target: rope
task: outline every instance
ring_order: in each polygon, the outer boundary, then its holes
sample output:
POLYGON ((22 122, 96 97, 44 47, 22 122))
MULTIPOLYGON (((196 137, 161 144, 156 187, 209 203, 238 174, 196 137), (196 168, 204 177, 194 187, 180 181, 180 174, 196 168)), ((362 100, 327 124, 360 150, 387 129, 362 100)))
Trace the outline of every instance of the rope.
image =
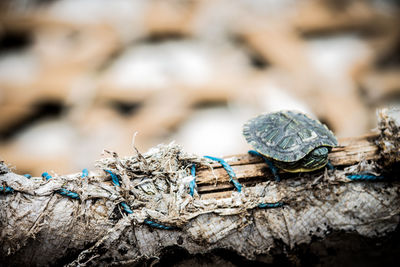
POLYGON ((284 204, 280 202, 275 202, 277 203, 261 203, 257 206, 260 208, 275 208, 282 207, 284 204))
MULTIPOLYGON (((63 188, 57 190, 56 193, 74 199, 80 199, 79 194, 76 193, 63 188)), ((169 230, 175 229, 174 227, 168 226, 163 225, 146 219, 144 223, 150 226, 158 229, 169 230)), ((109 173, 115 186, 120 186, 120 183, 118 178, 116 174, 109 170, 103 170, 108 173, 109 173)), ((120 204, 124 211, 129 214, 132 214, 133 212, 129 206, 125 201, 121 201, 120 204)), ((0 186, 0 192, 3 193, 11 193, 15 191, 11 187, 5 186, 6 187, 0 186)), ((52 177, 49 173, 45 172, 43 172, 41 176, 47 180, 51 179, 52 177)), ((81 177, 84 178, 88 176, 88 171, 86 168, 82 170, 82 174, 81 177)), ((193 176, 195 177, 195 166, 193 163, 191 170, 193 176)), ((23 175, 29 179, 32 176, 28 174, 23 175)))
POLYGON ((81 178, 89 177, 88 176, 88 168, 87 170, 86 168, 82 170, 82 173, 81 178))
POLYGON ((176 228, 169 226, 167 226, 163 225, 152 221, 147 219, 146 220, 145 218, 144 223, 154 228, 156 228, 166 230, 172 230, 176 228))
POLYGON ((193 177, 194 178, 190 181, 189 185, 190 195, 193 197, 196 186, 196 178, 195 174, 196 174, 195 164, 192 164, 191 169, 191 174, 193 177))
POLYGON ((79 195, 77 193, 67 190, 63 188, 62 188, 57 191, 56 192, 61 195, 69 197, 73 199, 80 199, 79 195))
MULTIPOLYGON (((60 189, 55 192, 61 195, 74 199, 80 199, 79 194, 75 192, 73 192, 63 188, 60 189)), ((52 177, 49 173, 45 172, 43 172, 41 176, 47 180, 47 181, 51 179, 52 177)))
MULTIPOLYGON (((220 163, 230 177, 230 180, 234 185, 238 192, 241 192, 242 186, 238 181, 235 173, 230 165, 224 160, 220 158, 209 156, 203 156, 206 158, 220 163)), ((384 178, 383 176, 378 176, 368 173, 362 174, 354 174, 346 175, 350 180, 357 181, 369 181, 380 180, 384 178)), ((190 172, 193 177, 189 184, 190 194, 193 197, 196 186, 196 173, 195 164, 192 164, 190 172)), ((272 172, 277 180, 278 182, 277 170, 275 166, 267 159, 262 155, 256 151, 250 149, 249 154, 262 157, 269 166, 272 172)), ((163 225, 147 219, 145 218, 144 223, 154 228, 165 230, 171 230, 176 229, 175 227, 163 225)), ((57 193, 70 198, 79 200, 80 198, 78 193, 67 190, 68 189, 61 188, 55 192, 57 193)), ((258 208, 276 208, 283 207, 285 203, 279 202, 274 203, 262 203, 258 204, 258 208)), ((110 174, 112 181, 115 186, 121 186, 117 175, 109 170, 103 170, 107 173, 110 174)), ((128 214, 132 214, 133 212, 129 206, 125 201, 119 203, 124 211, 128 214)), ((0 186, 0 193, 13 193, 14 189, 7 186, 0 186)), ((81 179, 82 178, 88 177, 89 171, 85 167, 82 171, 81 179)), ((41 176, 47 180, 51 179, 52 177, 49 173, 43 172, 41 176)), ((24 176, 29 179, 33 176, 26 174, 24 176)))
POLYGON ((0 192, 5 194, 6 193, 11 193, 15 190, 13 188, 6 186, 2 187, 4 186, 0 186, 0 192))
POLYGON ((365 173, 367 174, 355 174, 347 175, 345 176, 351 180, 356 181, 374 181, 384 179, 384 177, 382 176, 378 176, 371 174, 365 173))
MULTIPOLYGON (((144 223, 155 228, 167 230, 175 229, 173 227, 167 226, 162 225, 146 219, 145 221, 144 219, 144 223)), ((107 173, 110 174, 110 175, 115 186, 120 186, 120 183, 117 175, 112 172, 113 171, 107 170, 103 170, 107 173)), ((128 214, 133 214, 133 212, 129 206, 125 201, 123 201, 119 203, 123 210, 128 214)))
POLYGON ((51 179, 52 177, 49 173, 45 172, 44 172, 40 175, 47 180, 51 179))
POLYGON ((210 156, 203 156, 206 158, 211 160, 216 161, 221 164, 228 174, 230 178, 230 182, 232 182, 239 193, 241 192, 242 186, 237 180, 236 174, 235 173, 232 168, 226 161, 221 158, 214 157, 210 156))
MULTIPOLYGON (((165 230, 171 230, 175 228, 168 226, 167 226, 151 221, 151 220, 146 219, 145 218, 144 223, 152 227, 165 230)), ((129 214, 132 214, 133 212, 127 204, 127 203, 123 201, 120 204, 124 211, 129 214)))
POLYGON ((133 212, 130 208, 127 203, 123 201, 123 202, 120 203, 121 206, 126 213, 130 214, 134 213, 133 212))
MULTIPOLYGON (((109 174, 110 174, 112 181, 114 185, 120 187, 120 183, 117 175, 112 172, 113 171, 107 170, 105 169, 104 171, 109 174)), ((123 200, 120 204, 122 208, 126 213, 130 214, 134 213, 133 212, 130 208, 128 204, 124 201, 123 200)))
POLYGON ((120 183, 118 178, 117 175, 112 172, 113 171, 107 170, 103 170, 108 173, 109 173, 112 179, 113 184, 116 186, 120 186, 120 183))

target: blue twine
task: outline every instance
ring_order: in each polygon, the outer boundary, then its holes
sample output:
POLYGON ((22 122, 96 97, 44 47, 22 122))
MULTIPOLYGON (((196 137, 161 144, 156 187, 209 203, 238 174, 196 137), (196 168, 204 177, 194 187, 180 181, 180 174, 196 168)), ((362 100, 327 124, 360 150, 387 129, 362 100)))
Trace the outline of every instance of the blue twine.
MULTIPOLYGON (((80 199, 78 193, 73 192, 63 188, 62 188, 55 192, 61 195, 69 197, 73 199, 80 199)), ((51 179, 53 177, 46 172, 43 172, 41 176, 47 180, 51 179)))
POLYGON ((5 187, 1 186, 0 187, 0 192, 5 193, 3 194, 7 193, 11 193, 15 190, 13 188, 6 186, 5 187))
MULTIPOLYGON (((103 170, 108 173, 109 173, 112 179, 112 181, 115 186, 120 186, 120 183, 118 178, 116 174, 109 170, 103 170)), ((120 204, 124 211, 129 214, 132 214, 133 212, 129 206, 125 201, 121 201, 120 204)))
MULTIPOLYGON (((167 230, 175 229, 173 227, 167 226, 145 219, 144 222, 146 224, 155 228, 167 230)), ((127 203, 123 201, 123 202, 120 203, 121 206, 126 213, 131 214, 134 212, 132 211, 127 203)))
MULTIPOLYGON (((106 172, 110 174, 112 179, 113 184, 116 186, 120 186, 119 180, 116 174, 109 170, 103 170, 106 172)), ((120 204, 124 211, 129 214, 132 214, 133 212, 129 206, 125 201, 121 201, 120 204)))
POLYGON ((117 175, 112 172, 113 171, 107 170, 103 170, 108 173, 109 173, 112 179, 113 184, 116 186, 120 186, 120 183, 118 178, 117 175))
POLYGON ((189 186, 190 194, 193 198, 195 188, 196 186, 196 178, 195 174, 196 174, 195 164, 192 164, 191 169, 191 175, 193 176, 193 180, 190 181, 189 186))
POLYGON ((22 176, 24 176, 29 179, 32 177, 30 174, 25 174, 22 176))
POLYGON ((265 162, 268 166, 272 173, 276 181, 279 182, 280 180, 280 178, 278 174, 278 170, 272 162, 273 161, 268 160, 265 156, 258 152, 254 150, 249 150, 248 152, 249 154, 254 156, 261 157, 265 162))
POLYGON ((232 182, 239 193, 241 192, 242 186, 237 180, 236 177, 236 175, 232 168, 226 161, 221 158, 214 157, 210 156, 204 156, 204 157, 214 161, 216 161, 221 164, 228 174, 230 178, 230 182, 232 182))
POLYGON ((126 213, 130 214, 134 213, 133 212, 130 208, 127 203, 123 201, 123 202, 120 203, 121 206, 126 213))
POLYGON ((79 195, 77 193, 67 190, 63 188, 60 189, 56 192, 60 194, 61 194, 61 195, 69 197, 73 199, 80 199, 79 195))
POLYGON ((87 170, 86 168, 82 170, 82 173, 81 178, 89 177, 88 176, 88 168, 87 170))
POLYGON ((354 181, 370 181, 379 180, 385 178, 382 176, 378 176, 370 174, 353 174, 349 175, 346 175, 346 177, 354 181))
MULTIPOLYGON (((166 226, 153 222, 149 220, 146 220, 143 222, 155 228, 168 230, 173 229, 172 227, 166 226)), ((120 186, 119 180, 116 174, 109 170, 103 170, 106 172, 110 174, 113 182, 115 186, 120 186)), ((128 204, 124 201, 123 200, 120 204, 124 211, 129 214, 132 214, 133 212, 130 208, 128 204)))
POLYGON ((283 205, 283 203, 279 202, 275 202, 277 203, 261 203, 257 206, 260 208, 273 208, 282 207, 283 205))
POLYGON ((51 179, 52 177, 49 173, 45 172, 44 172, 40 175, 47 180, 51 179))
POLYGON ((171 230, 175 228, 173 227, 167 226, 151 221, 147 219, 146 220, 145 218, 144 223, 152 227, 165 230, 171 230))

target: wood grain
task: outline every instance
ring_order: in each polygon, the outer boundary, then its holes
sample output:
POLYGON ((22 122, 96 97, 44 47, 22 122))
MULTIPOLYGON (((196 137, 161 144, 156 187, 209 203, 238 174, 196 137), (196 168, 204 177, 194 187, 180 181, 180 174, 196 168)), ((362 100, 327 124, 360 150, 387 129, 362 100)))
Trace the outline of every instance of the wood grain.
MULTIPOLYGON (((334 166, 338 167, 354 165, 363 160, 379 160, 378 148, 374 143, 379 134, 371 133, 363 136, 339 139, 339 147, 333 148, 329 156, 329 160, 334 166)), ((246 154, 240 154, 224 158, 232 167, 235 172, 239 182, 247 186, 250 186, 267 179, 272 180, 274 179, 266 164, 262 159, 246 154)), ((212 164, 213 170, 204 168, 200 168, 197 173, 197 179, 198 191, 202 198, 218 198, 229 197, 231 193, 234 189, 233 185, 229 182, 229 177, 225 170, 218 164, 212 164)), ((290 174, 281 172, 281 176, 291 176, 299 174, 290 174)), ((323 169, 315 172, 320 173, 323 169)))

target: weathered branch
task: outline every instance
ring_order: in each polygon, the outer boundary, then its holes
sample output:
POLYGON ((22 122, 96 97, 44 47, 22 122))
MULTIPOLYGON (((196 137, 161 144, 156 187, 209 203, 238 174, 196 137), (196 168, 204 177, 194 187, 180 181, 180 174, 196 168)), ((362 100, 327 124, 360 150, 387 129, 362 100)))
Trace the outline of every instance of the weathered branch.
MULTIPOLYGON (((379 149, 375 141, 380 137, 378 133, 372 133, 367 135, 356 137, 339 139, 340 146, 333 149, 329 155, 330 162, 335 166, 348 166, 356 164, 362 161, 370 160, 375 161, 379 159, 379 149)), ((239 181, 245 185, 253 185, 258 182, 268 179, 274 179, 272 174, 262 159, 246 154, 241 154, 227 157, 225 159, 232 167, 236 174, 239 181)), ((199 171, 197 181, 199 193, 205 198, 222 198, 228 196, 234 188, 229 181, 229 177, 225 170, 218 164, 212 164, 212 170, 204 168, 199 171)), ((289 174, 281 173, 281 176, 294 176, 289 174)))
POLYGON ((301 244, 308 244, 316 238, 323 240, 333 232, 356 233, 361 236, 370 238, 384 236, 394 231, 400 220, 400 182, 395 179, 397 174, 391 171, 393 164, 399 161, 400 120, 397 112, 384 110, 380 114, 379 133, 340 141, 341 146, 332 151, 330 159, 337 169, 330 171, 324 169, 312 173, 294 174, 281 173, 282 181, 276 182, 270 174, 266 165, 260 159, 246 155, 233 156, 227 159, 234 169, 240 182, 245 185, 241 193, 233 189, 224 170, 217 164, 212 164, 204 158, 186 153, 178 145, 159 146, 142 155, 120 158, 114 153, 98 162, 99 170, 89 172, 89 177, 82 178, 80 173, 62 176, 54 175, 49 181, 38 177, 27 178, 11 172, 2 164, 0 171, 0 183, 3 188, 12 188, 14 192, 0 195, 0 262, 5 265, 52 265, 69 264, 69 266, 134 264, 152 257, 159 257, 165 249, 172 246, 181 248, 192 254, 209 252, 215 249, 229 249, 248 259, 254 259, 259 255, 269 255, 273 249, 282 248, 288 253, 301 244), (382 173, 380 166, 385 166, 385 176, 391 180, 390 185, 384 180, 374 182, 352 181, 345 176, 350 173, 382 173), (198 195, 190 196, 189 185, 193 178, 188 171, 194 162, 199 167, 197 174, 198 195), (61 188, 78 194, 80 199, 72 199, 59 193, 61 188), (111 177, 104 169, 116 174, 120 185, 111 182, 111 177), (267 203, 283 203, 272 209, 259 208, 267 203))

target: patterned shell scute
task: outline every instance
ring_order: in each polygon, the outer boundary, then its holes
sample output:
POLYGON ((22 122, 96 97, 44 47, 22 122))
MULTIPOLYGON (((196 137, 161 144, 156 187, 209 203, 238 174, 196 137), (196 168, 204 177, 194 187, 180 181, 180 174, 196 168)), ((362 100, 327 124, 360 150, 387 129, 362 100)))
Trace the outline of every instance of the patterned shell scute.
POLYGON ((334 147, 338 144, 336 137, 333 134, 326 126, 318 121, 313 119, 302 113, 294 111, 281 111, 268 114, 263 114, 246 122, 243 128, 243 134, 248 142, 259 152, 264 155, 273 159, 286 162, 293 162, 301 159, 314 149, 321 146, 334 147))

